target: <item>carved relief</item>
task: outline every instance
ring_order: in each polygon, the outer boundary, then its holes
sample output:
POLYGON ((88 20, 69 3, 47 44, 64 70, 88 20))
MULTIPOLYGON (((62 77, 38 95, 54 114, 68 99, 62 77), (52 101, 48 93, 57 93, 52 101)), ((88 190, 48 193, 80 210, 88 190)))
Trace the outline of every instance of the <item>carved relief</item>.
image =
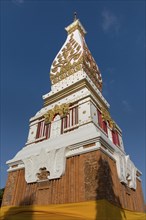
POLYGON ((56 152, 54 160, 54 173, 57 177, 58 175, 60 176, 64 174, 65 170, 66 159, 65 154, 65 148, 60 148, 62 149, 58 149, 56 152), (63 169, 60 169, 61 168, 63 169))
POLYGON ((51 172, 47 171, 46 167, 43 167, 42 169, 41 167, 39 171, 41 172, 37 173, 38 180, 47 180, 49 175, 51 174, 49 173, 51 172))
POLYGON ((116 162, 118 174, 120 181, 125 184, 131 188, 136 189, 136 172, 137 170, 135 166, 132 162, 129 157, 129 155, 125 156, 126 155, 120 155, 120 154, 116 156, 116 162))
POLYGON ((63 148, 56 150, 56 149, 49 151, 51 152, 46 152, 45 149, 41 149, 39 155, 34 155, 28 158, 24 159, 23 160, 25 167, 25 179, 27 183, 37 182, 39 179, 42 180, 46 178, 47 179, 51 179, 60 178, 63 174, 65 170, 65 160, 66 162, 65 153, 65 148, 63 148))
POLYGON ((130 159, 128 154, 125 158, 126 158, 126 169, 127 167, 126 172, 125 176, 126 174, 127 185, 131 188, 136 189, 136 171, 137 171, 132 161, 130 159))
POLYGON ((55 107, 47 112, 45 115, 44 113, 45 121, 46 124, 51 122, 56 114, 59 114, 61 118, 62 117, 65 117, 69 111, 69 109, 70 103, 66 104, 65 103, 60 105, 55 105, 55 107))
POLYGON ((97 180, 96 179, 98 164, 97 160, 92 158, 92 162, 91 160, 86 161, 85 164, 84 170, 85 174, 85 196, 87 200, 93 200, 97 197, 96 196, 97 180))
POLYGON ((86 200, 91 200, 106 199, 111 202, 117 204, 119 203, 119 200, 114 191, 114 183, 112 177, 113 174, 111 173, 113 172, 107 159, 103 157, 98 158, 92 157, 86 161, 85 164, 85 196, 86 200))

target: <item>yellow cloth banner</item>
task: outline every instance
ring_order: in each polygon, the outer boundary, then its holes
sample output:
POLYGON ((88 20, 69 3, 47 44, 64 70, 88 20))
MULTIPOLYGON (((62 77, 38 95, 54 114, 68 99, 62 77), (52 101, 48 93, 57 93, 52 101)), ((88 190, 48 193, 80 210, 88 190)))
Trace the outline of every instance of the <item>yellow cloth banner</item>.
POLYGON ((10 207, 6 206, 1 208, 1 215, 0 219, 3 220, 146 220, 146 215, 145 213, 137 212, 130 211, 125 209, 121 209, 111 204, 105 200, 100 200, 98 201, 93 201, 77 203, 62 204, 42 206, 35 205, 33 206, 26 206, 18 207, 12 206, 10 207))

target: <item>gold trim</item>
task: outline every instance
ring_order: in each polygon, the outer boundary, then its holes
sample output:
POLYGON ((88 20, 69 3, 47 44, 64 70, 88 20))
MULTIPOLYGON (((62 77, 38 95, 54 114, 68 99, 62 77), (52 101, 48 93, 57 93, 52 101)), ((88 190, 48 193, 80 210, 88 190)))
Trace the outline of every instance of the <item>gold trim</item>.
POLYGON ((58 92, 52 95, 44 100, 44 107, 45 107, 51 104, 64 98, 76 92, 82 88, 86 85, 85 82, 85 80, 82 80, 68 87, 63 90, 61 90, 58 92))
POLYGON ((76 30, 79 30, 83 37, 84 37, 85 33, 84 32, 80 26, 78 22, 77 24, 72 27, 67 31, 68 35, 72 33, 76 30))
POLYGON ((99 95, 98 95, 94 89, 86 79, 83 79, 79 81, 72 85, 68 87, 63 90, 59 91, 60 92, 56 93, 49 97, 44 100, 44 107, 45 107, 66 97, 82 89, 82 88, 86 88, 90 90, 88 91, 92 91, 90 92, 93 93, 95 97, 99 100, 102 106, 104 106, 105 109, 108 109, 106 105, 99 95))

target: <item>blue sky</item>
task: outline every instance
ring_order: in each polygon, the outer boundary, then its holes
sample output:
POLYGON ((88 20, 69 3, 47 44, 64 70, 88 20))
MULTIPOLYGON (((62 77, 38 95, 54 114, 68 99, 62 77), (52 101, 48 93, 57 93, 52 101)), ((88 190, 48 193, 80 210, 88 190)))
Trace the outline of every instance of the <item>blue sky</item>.
POLYGON ((11 159, 26 143, 29 127, 29 118, 42 108, 43 103, 42 96, 50 91, 49 69, 54 58, 60 49, 66 38, 65 27, 72 23, 74 10, 76 11, 81 22, 87 31, 86 40, 88 46, 100 69, 103 80, 103 94, 111 106, 110 111, 113 118, 121 128, 123 132, 123 138, 125 150, 135 164, 142 173, 143 189, 146 195, 144 187, 146 183, 145 178, 145 103, 145 1, 45 1, 11 0, 7 1, 1 1, 1 187, 4 187, 7 176, 5 161, 11 159))

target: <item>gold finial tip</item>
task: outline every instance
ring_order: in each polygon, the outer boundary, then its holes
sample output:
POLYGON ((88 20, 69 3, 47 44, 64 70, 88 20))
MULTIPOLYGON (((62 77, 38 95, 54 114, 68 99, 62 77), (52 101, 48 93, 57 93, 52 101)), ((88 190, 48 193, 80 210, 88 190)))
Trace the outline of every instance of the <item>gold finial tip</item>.
POLYGON ((74 12, 74 21, 78 20, 77 19, 77 12, 74 12))

